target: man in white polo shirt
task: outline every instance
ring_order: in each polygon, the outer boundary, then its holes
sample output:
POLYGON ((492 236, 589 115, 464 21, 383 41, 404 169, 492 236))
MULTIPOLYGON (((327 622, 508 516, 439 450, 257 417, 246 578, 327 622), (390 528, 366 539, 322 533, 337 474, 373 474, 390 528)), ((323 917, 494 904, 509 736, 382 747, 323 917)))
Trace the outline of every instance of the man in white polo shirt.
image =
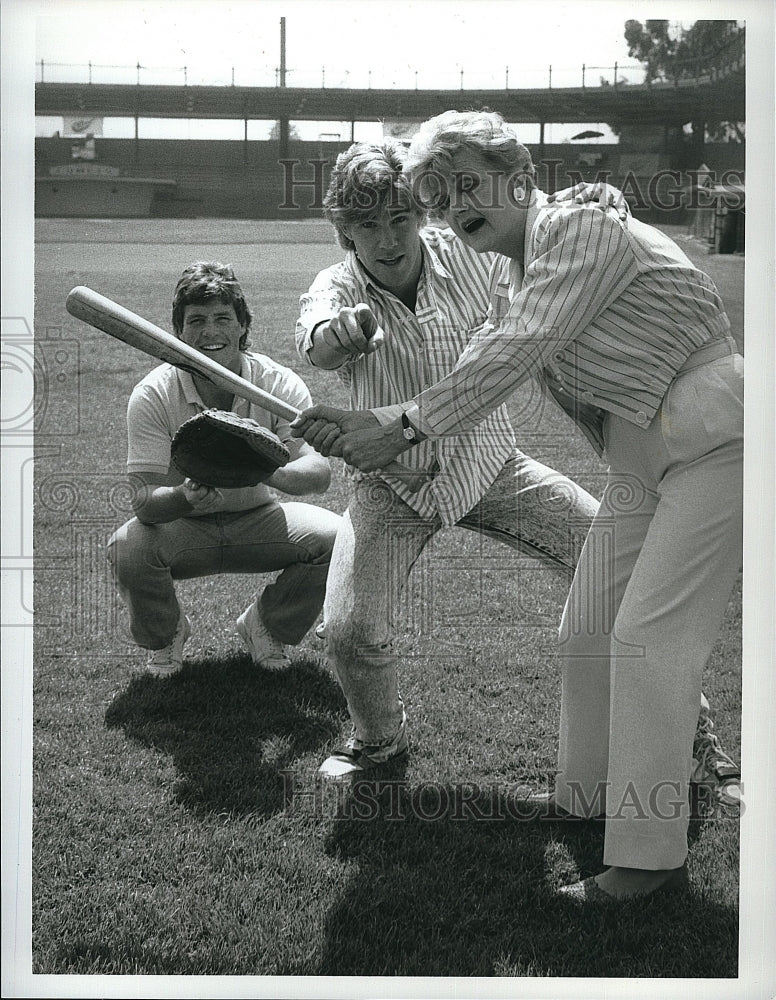
MULTIPOLYGON (((322 606, 331 551, 341 518, 333 512, 308 503, 278 500, 275 490, 294 496, 324 493, 330 484, 330 464, 305 443, 292 438, 287 421, 166 363, 151 371, 132 391, 127 410, 128 442, 127 470, 133 490, 134 517, 114 533, 107 550, 118 588, 128 608, 131 634, 138 645, 148 650, 148 670, 159 677, 173 674, 182 666, 184 645, 190 635, 191 623, 177 601, 174 580, 223 573, 280 573, 248 606, 235 625, 255 663, 276 669, 289 663, 283 644, 296 645, 316 621, 322 606), (291 451, 291 461, 254 488, 216 489, 188 481, 170 464, 171 441, 180 424, 197 413, 211 407, 249 416, 278 435, 291 451)), ((246 350, 252 315, 232 268, 216 262, 196 262, 185 269, 174 291, 172 325, 178 338, 266 391, 301 409, 311 404, 311 396, 300 376, 266 356, 246 350)))

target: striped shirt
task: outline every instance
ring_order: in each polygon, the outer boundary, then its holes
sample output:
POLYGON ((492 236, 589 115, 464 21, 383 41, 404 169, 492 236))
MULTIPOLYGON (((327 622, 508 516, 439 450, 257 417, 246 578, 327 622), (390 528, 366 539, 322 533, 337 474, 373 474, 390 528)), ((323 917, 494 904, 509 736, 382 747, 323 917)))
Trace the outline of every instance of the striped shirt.
MULTIPOLYGON (((343 307, 363 302, 369 305, 386 334, 386 344, 376 353, 350 357, 337 372, 349 390, 351 406, 356 410, 390 406, 411 398, 451 372, 474 331, 484 323, 488 307, 489 270, 495 254, 480 255, 466 246, 449 229, 426 228, 420 234, 423 262, 414 313, 391 293, 374 283, 351 250, 343 261, 320 272, 307 293, 300 297, 300 316, 296 328, 297 351, 308 361, 313 329, 343 307)), ((504 405, 498 407, 473 429, 437 442, 422 442, 401 457, 401 463, 414 471, 432 472, 417 492, 412 492, 399 478, 380 474, 411 508, 426 518, 438 514, 444 524, 454 524, 480 500, 514 450, 514 434, 504 405)), ((351 469, 351 474, 360 478, 363 474, 351 469)))
POLYGON ((460 359, 454 372, 416 397, 410 419, 431 439, 457 433, 476 425, 530 376, 537 376, 541 384, 578 423, 600 452, 603 445, 601 423, 607 410, 646 428, 651 422, 671 381, 691 353, 710 340, 729 336, 730 326, 713 280, 697 269, 677 246, 661 232, 634 219, 620 220, 614 212, 602 213, 594 202, 585 205, 549 204, 542 194, 528 213, 525 261, 496 258, 491 277, 491 314, 460 359))

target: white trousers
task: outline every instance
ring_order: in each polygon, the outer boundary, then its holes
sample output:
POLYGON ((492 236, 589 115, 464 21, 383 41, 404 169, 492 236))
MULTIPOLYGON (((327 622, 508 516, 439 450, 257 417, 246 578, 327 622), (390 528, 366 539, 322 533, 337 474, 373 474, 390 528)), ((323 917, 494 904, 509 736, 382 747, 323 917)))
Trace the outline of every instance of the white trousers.
MULTIPOLYGON (((439 519, 423 519, 379 479, 366 479, 357 484, 353 500, 344 515, 332 553, 324 607, 329 661, 346 696, 357 737, 369 745, 388 742, 395 734, 404 714, 398 686, 397 661, 392 642, 394 621, 402 592, 413 566, 431 537, 442 527, 439 519)), ((558 570, 567 581, 572 575, 598 506, 597 501, 576 483, 519 451, 508 460, 484 498, 457 524, 496 539, 558 570)))
POLYGON ((742 559, 743 358, 731 354, 677 375, 651 425, 646 430, 610 413, 604 427, 610 470, 604 496, 580 558, 561 622, 560 648, 563 682, 556 796, 559 805, 579 816, 607 810, 604 864, 654 870, 681 867, 687 855, 688 783, 703 668, 716 640, 742 559))

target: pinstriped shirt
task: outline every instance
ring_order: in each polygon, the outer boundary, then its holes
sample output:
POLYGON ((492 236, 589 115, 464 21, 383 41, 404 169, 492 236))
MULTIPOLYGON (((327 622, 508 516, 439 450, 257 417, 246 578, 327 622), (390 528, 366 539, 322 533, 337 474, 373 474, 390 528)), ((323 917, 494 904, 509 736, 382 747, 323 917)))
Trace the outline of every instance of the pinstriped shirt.
MULTIPOLYGON (((406 401, 451 372, 474 331, 484 323, 488 310, 490 266, 496 255, 475 253, 450 231, 428 227, 420 232, 423 262, 414 312, 369 277, 352 250, 343 261, 320 272, 307 293, 300 296, 300 315, 296 328, 296 345, 300 356, 308 361, 314 327, 330 318, 339 308, 366 302, 387 334, 384 346, 373 354, 350 357, 337 372, 349 391, 353 409, 379 408, 406 401)), ((432 473, 417 492, 412 492, 399 478, 380 474, 397 494, 424 518, 438 514, 444 524, 454 524, 480 500, 514 450, 514 434, 504 406, 498 406, 475 428, 437 442, 422 442, 401 457, 401 463, 413 470, 432 473)), ((359 479, 363 474, 350 470, 359 479)))
POLYGON ((537 376, 542 385, 578 423, 600 452, 603 448, 602 419, 607 410, 641 426, 649 426, 671 381, 691 353, 708 341, 729 335, 730 326, 713 280, 696 268, 672 240, 657 230, 630 217, 624 221, 591 205, 548 204, 542 193, 528 213, 524 262, 496 257, 491 277, 491 313, 449 376, 416 397, 418 427, 432 439, 472 427, 530 376, 537 376))

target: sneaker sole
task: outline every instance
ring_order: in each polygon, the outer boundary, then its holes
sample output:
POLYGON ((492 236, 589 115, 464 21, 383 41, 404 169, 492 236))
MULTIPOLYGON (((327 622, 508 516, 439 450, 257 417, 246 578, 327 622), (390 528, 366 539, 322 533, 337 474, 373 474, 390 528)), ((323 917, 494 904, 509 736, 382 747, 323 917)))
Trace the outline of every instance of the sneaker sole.
POLYGON ((173 676, 181 671, 183 667, 183 662, 178 666, 173 666, 169 668, 157 667, 146 667, 144 672, 152 676, 161 678, 173 676))
POLYGON ((181 661, 178 663, 171 661, 170 666, 156 666, 146 663, 145 668, 145 672, 156 677, 168 677, 178 673, 183 667, 183 649, 191 634, 191 627, 187 618, 185 618, 184 631, 184 638, 181 647, 181 661))
POLYGON ((409 753, 409 747, 406 746, 384 761, 376 762, 367 757, 359 757, 345 753, 336 753, 329 756, 318 769, 318 775, 329 780, 346 780, 353 777, 363 775, 375 776, 381 772, 385 772, 392 766, 405 760, 409 753))
POLYGON ((238 633, 253 664, 267 669, 282 670, 290 666, 291 662, 287 655, 277 659, 269 657, 262 659, 255 657, 250 648, 249 637, 248 630, 243 622, 238 621, 235 626, 238 633))

